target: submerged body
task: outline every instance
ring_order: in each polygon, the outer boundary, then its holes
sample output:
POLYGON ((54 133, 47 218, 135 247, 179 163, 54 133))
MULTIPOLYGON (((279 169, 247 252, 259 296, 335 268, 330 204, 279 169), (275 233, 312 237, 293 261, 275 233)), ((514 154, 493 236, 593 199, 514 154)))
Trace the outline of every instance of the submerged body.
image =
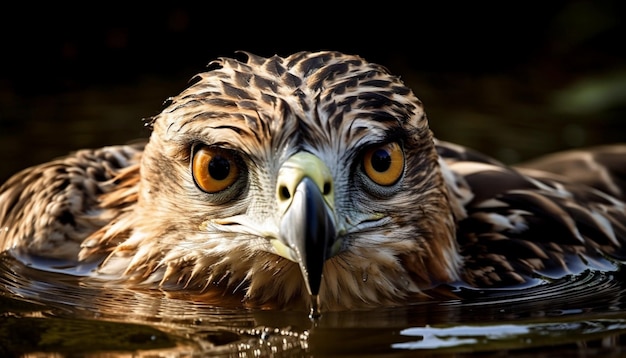
POLYGON ((163 112, 151 120, 152 134, 148 143, 79 151, 70 156, 19 172, 0 188, 0 248, 30 263, 53 259, 49 269, 86 267, 81 274, 136 286, 236 298, 246 306, 288 308, 309 305, 311 294, 319 297, 320 308, 331 310, 393 305, 436 296, 447 283, 489 288, 522 285, 579 272, 586 268, 615 269, 626 256, 626 184, 626 146, 614 145, 585 152, 565 153, 512 169, 471 150, 433 139, 420 101, 399 79, 380 66, 337 52, 302 53, 283 58, 249 56, 246 62, 223 58, 215 62, 216 68, 198 75, 188 89, 170 100, 163 112))

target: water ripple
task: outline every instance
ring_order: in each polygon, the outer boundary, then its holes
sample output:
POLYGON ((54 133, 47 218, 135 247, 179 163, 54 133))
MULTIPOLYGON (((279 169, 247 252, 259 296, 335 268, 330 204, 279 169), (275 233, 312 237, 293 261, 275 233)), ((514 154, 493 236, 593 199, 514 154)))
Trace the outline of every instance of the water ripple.
POLYGON ((65 353, 80 350, 86 355, 112 351, 157 353, 170 356, 215 355, 263 356, 283 353, 297 356, 316 355, 403 355, 408 352, 428 350, 442 354, 506 351, 508 355, 532 351, 543 352, 557 347, 575 350, 589 346, 602 353, 609 349, 619 352, 626 344, 626 285, 623 273, 590 271, 522 289, 479 290, 466 287, 456 287, 455 292, 460 298, 443 301, 421 302, 406 306, 365 311, 327 312, 314 322, 307 318, 307 312, 282 312, 223 307, 170 296, 159 291, 129 289, 96 281, 83 282, 80 277, 59 273, 42 271, 26 266, 7 256, 0 256, 0 328, 0 354, 47 352, 65 353), (30 341, 23 343, 20 332, 33 332, 30 341))

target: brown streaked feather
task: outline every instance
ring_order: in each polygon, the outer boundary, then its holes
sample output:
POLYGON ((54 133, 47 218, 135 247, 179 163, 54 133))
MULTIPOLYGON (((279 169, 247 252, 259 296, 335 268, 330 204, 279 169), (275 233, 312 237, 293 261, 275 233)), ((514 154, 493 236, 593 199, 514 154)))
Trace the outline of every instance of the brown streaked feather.
POLYGON ((558 277, 570 273, 576 273, 587 267, 605 269, 613 267, 617 262, 626 259, 626 205, 617 197, 611 196, 623 190, 619 179, 620 167, 616 158, 622 152, 622 161, 626 161, 626 146, 618 145, 592 149, 589 153, 582 151, 560 153, 516 168, 508 167, 455 145, 440 142, 438 152, 443 155, 450 168, 469 188, 465 198, 467 217, 459 221, 458 239, 465 261, 464 280, 475 286, 500 286, 528 283, 539 277, 558 277), (591 158, 601 153, 611 153, 611 160, 591 163, 591 158), (602 172, 610 175, 593 176, 586 172, 591 168, 603 168, 602 172), (551 168, 551 172, 534 169, 539 167, 551 168), (558 169, 563 169, 566 176, 558 175, 558 169))
POLYGON ((123 198, 126 193, 105 208, 98 198, 118 189, 116 176, 126 168, 139 160, 143 145, 109 147, 93 150, 81 150, 72 155, 22 171, 11 178, 0 187, 0 238, 4 249, 13 249, 18 253, 44 257, 49 256, 65 260, 75 261, 81 244, 84 239, 103 226, 115 220, 118 214, 118 210, 133 204, 133 197, 123 198))
POLYGON ((80 244, 80 250, 77 256, 80 261, 96 258, 108 254, 121 243, 120 237, 129 237, 132 229, 128 227, 121 229, 118 223, 132 221, 124 218, 133 216, 133 210, 138 198, 138 192, 140 181, 139 164, 141 153, 138 153, 133 163, 122 169, 111 179, 116 185, 107 192, 100 195, 98 199, 100 209, 113 212, 116 216, 99 226, 96 231, 86 237, 80 244), (114 240, 118 237, 118 241, 114 240))
POLYGON ((298 265, 271 252, 268 238, 277 237, 277 177, 280 166, 295 153, 303 150, 324 160, 333 177, 334 207, 344 244, 337 255, 326 261, 319 296, 323 309, 344 309, 402 304, 419 297, 426 298, 448 284, 460 283, 476 287, 527 285, 589 268, 613 270, 626 256, 626 219, 624 177, 626 145, 561 154, 517 167, 508 167, 485 155, 457 145, 436 140, 430 130, 422 104, 403 83, 384 68, 358 57, 329 51, 263 58, 248 53, 245 61, 223 58, 213 61, 209 71, 196 75, 188 88, 168 101, 162 112, 149 121, 153 131, 147 145, 109 147, 84 151, 20 172, 0 187, 0 247, 22 256, 45 257, 76 263, 94 262, 100 265, 90 275, 126 284, 206 295, 212 291, 241 298, 244 306, 287 308, 301 306, 310 300, 298 265), (214 195, 200 191, 189 168, 196 146, 216 147, 237 153, 242 174, 233 185, 214 195), (389 187, 380 188, 364 177, 361 161, 364 150, 391 141, 401 144, 405 164, 401 179, 389 187))
MULTIPOLYGON (((515 166, 524 169, 534 169, 572 179, 581 184, 592 187, 621 200, 626 200, 626 165, 624 165, 624 159, 626 155, 626 144, 615 144, 567 151, 548 155, 515 166)), ((546 176, 539 172, 536 175, 546 176)))

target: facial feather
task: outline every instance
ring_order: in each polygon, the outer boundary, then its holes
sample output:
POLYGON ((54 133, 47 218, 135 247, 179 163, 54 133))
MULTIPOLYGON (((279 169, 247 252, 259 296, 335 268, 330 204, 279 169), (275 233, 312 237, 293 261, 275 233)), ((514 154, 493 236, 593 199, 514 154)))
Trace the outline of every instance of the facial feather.
POLYGON ((275 199, 277 171, 281 164, 296 151, 305 150, 322 158, 331 171, 336 189, 337 217, 346 239, 341 254, 326 263, 321 298, 328 308, 358 306, 393 301, 428 288, 437 281, 452 280, 459 260, 454 256, 453 225, 447 209, 447 194, 438 172, 435 149, 421 104, 401 82, 380 66, 367 63, 358 57, 328 52, 264 59, 253 56, 245 63, 223 58, 213 63, 217 68, 197 76, 190 87, 174 98, 166 109, 153 120, 153 134, 144 154, 141 169, 142 179, 136 211, 143 219, 133 230, 147 234, 132 237, 115 251, 133 256, 126 273, 144 270, 143 277, 156 274, 165 282, 185 281, 186 286, 218 283, 244 290, 246 299, 262 304, 277 300, 284 304, 305 292, 296 265, 270 253, 264 235, 279 235, 271 230, 277 220, 275 199), (195 144, 224 147, 240 152, 247 177, 235 193, 228 193, 222 198, 199 192, 193 183, 188 162, 195 144), (380 196, 360 173, 360 151, 369 146, 392 140, 401 142, 407 157, 406 171, 400 183, 380 196), (234 224, 226 231, 202 223, 243 216, 249 223, 244 226, 234 224), (267 233, 252 233, 246 226, 268 227, 267 233), (403 208, 417 203, 415 214, 407 217, 403 208), (452 258, 450 266, 436 263, 440 257, 452 258), (437 273, 422 276, 432 262, 437 273), (377 225, 363 225, 372 217, 378 217, 377 225), (267 288, 276 282, 282 282, 279 290, 267 288), (440 233, 427 228, 432 224, 442 228, 440 233), (156 268, 147 262, 159 262, 156 268))
POLYGON ((383 67, 354 56, 326 51, 266 58, 248 54, 246 60, 223 58, 211 63, 209 71, 197 75, 187 89, 168 100, 163 112, 148 121, 153 130, 149 143, 87 150, 18 173, 0 188, 0 246, 26 261, 47 257, 85 268, 101 263, 92 275, 136 287, 160 288, 167 292, 222 302, 236 300, 248 307, 279 308, 304 307, 311 295, 318 295, 322 309, 333 310, 400 304, 435 292, 438 285, 459 280, 468 285, 484 287, 531 284, 543 277, 559 277, 589 268, 613 267, 626 256, 622 168, 624 146, 599 147, 586 152, 563 153, 513 168, 465 147, 434 140, 421 103, 405 85, 383 67))

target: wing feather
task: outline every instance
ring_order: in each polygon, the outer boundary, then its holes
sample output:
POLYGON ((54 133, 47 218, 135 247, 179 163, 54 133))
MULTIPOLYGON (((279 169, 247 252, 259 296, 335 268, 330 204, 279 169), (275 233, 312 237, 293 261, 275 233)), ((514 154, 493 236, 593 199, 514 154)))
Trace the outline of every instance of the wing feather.
POLYGON ((68 156, 37 166, 26 169, 12 177, 0 187, 0 249, 4 250, 18 248, 17 254, 26 254, 30 256, 53 257, 57 259, 75 261, 81 245, 84 239, 110 222, 123 210, 119 210, 135 201, 137 196, 120 194, 130 194, 132 183, 117 177, 128 167, 139 160, 143 144, 106 147, 94 150, 80 150, 68 156), (126 190, 115 196, 109 195, 118 189, 126 190))
POLYGON ((448 180, 453 188, 465 182, 465 209, 467 216, 458 221, 458 239, 465 266, 462 276, 465 281, 475 286, 498 286, 529 283, 538 278, 558 277, 564 274, 575 273, 589 267, 610 268, 613 262, 626 259, 626 206, 624 202, 626 157, 626 146, 592 148, 590 152, 579 151, 556 154, 518 167, 508 167, 479 153, 445 142, 437 142, 439 156, 452 174, 448 180), (588 173, 592 168, 597 175, 588 173))

